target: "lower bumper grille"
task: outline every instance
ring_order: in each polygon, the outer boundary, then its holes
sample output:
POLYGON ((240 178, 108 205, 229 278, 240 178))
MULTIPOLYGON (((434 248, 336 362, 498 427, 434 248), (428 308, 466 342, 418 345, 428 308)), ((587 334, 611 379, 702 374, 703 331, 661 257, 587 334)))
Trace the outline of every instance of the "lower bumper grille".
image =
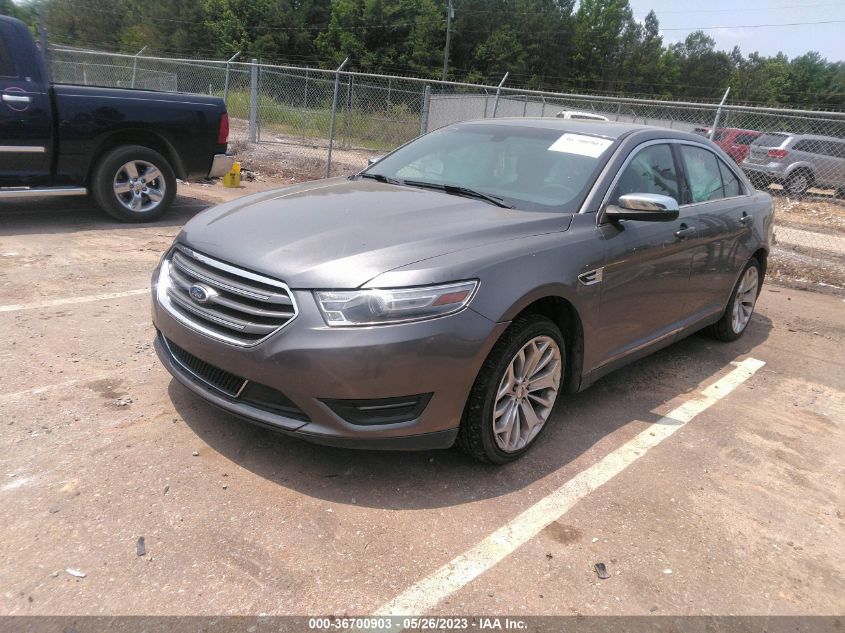
POLYGON ((281 392, 268 386, 253 382, 217 367, 200 359, 181 348, 162 335, 164 346, 177 364, 198 381, 220 392, 229 398, 260 410, 309 423, 310 419, 297 405, 281 392))
POLYGON ((176 345, 167 339, 164 339, 167 347, 171 354, 178 364, 203 382, 230 397, 237 398, 247 383, 245 379, 218 368, 194 356, 176 345))

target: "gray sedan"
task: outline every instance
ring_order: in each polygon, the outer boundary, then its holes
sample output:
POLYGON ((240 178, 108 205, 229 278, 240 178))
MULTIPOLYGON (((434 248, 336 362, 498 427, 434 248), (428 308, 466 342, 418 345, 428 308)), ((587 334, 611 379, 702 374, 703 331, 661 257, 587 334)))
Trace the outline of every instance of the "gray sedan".
POLYGON ((410 142, 355 176, 304 183, 243 198, 206 210, 187 223, 153 275, 154 318, 158 356, 174 377, 205 400, 253 422, 315 442, 356 448, 427 449, 458 445, 479 460, 503 464, 526 453, 547 426, 555 404, 621 366, 703 328, 717 340, 734 341, 746 330, 763 280, 772 237, 772 203, 769 195, 754 190, 734 162, 713 144, 692 134, 630 124, 556 119, 497 119, 452 125, 410 142))

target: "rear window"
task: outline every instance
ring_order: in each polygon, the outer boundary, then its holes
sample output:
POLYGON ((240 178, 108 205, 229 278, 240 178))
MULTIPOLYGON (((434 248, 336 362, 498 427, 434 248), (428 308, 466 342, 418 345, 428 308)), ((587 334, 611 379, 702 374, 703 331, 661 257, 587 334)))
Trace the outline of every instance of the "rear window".
POLYGON ((814 139, 806 139, 797 141, 793 148, 796 151, 818 154, 827 154, 826 150, 828 145, 827 141, 822 141, 814 139))
POLYGON ((742 145, 749 145, 753 143, 758 137, 758 135, 752 134, 739 134, 735 140, 735 144, 742 145))
POLYGON ((768 134, 764 134, 754 141, 753 145, 767 147, 780 147, 789 137, 789 135, 780 133, 770 133, 768 134))

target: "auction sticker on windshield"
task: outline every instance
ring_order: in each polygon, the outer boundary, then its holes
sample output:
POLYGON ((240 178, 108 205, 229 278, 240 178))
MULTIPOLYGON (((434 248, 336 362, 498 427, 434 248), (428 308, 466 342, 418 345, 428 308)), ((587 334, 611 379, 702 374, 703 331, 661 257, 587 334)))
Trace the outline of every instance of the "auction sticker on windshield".
POLYGON ((554 151, 598 158, 613 142, 612 140, 586 135, 568 133, 563 135, 549 147, 549 151, 554 151))

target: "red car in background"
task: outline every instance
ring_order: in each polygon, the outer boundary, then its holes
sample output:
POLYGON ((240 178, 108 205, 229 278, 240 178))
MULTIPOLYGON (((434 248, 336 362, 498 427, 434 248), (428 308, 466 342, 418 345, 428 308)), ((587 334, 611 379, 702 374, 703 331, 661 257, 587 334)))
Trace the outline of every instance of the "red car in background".
MULTIPOLYGON (((735 128, 717 128, 713 141, 731 157, 738 164, 742 162, 748 155, 749 151, 749 147, 756 139, 762 135, 762 132, 751 130, 735 128)), ((707 127, 701 127, 694 130, 695 133, 709 138, 711 128, 707 127)))

